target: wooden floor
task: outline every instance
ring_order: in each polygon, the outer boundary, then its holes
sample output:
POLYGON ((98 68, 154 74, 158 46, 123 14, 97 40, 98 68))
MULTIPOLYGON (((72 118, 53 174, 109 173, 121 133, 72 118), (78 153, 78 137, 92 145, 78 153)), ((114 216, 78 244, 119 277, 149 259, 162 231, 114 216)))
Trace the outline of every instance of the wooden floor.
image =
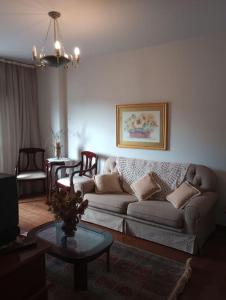
MULTIPOLYGON (((213 236, 209 240, 204 247, 200 256, 193 256, 192 263, 192 267, 193 271, 191 280, 185 289, 180 299, 185 300, 197 299, 208 300, 226 300, 226 229, 218 228, 213 236)), ((48 209, 48 207, 45 203, 45 199, 41 197, 37 197, 30 200, 22 200, 19 204, 19 211, 20 227, 23 232, 31 229, 46 222, 53 220, 53 215, 48 209)), ((118 240, 127 244, 135 246, 172 259, 184 262, 190 256, 185 253, 173 249, 140 239, 124 235, 116 231, 105 229, 112 233, 115 240, 118 240)))
POLYGON ((19 200, 19 221, 21 230, 26 232, 37 226, 47 222, 53 220, 53 215, 48 209, 48 207, 45 202, 45 198, 41 197, 35 197, 31 199, 25 199, 19 200))

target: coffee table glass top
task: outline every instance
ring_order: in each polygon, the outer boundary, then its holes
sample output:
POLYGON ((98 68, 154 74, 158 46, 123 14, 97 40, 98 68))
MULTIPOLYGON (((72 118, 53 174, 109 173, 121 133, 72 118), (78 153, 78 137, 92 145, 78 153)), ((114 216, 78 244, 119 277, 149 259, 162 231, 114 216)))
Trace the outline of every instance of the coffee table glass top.
POLYGON ((90 226, 81 224, 77 225, 77 229, 75 233, 74 237, 65 237, 64 233, 61 228, 62 224, 61 222, 51 222, 40 226, 32 230, 28 235, 39 238, 46 241, 50 244, 51 248, 49 252, 59 257, 65 256, 69 259, 85 259, 90 258, 98 253, 103 251, 113 243, 112 236, 110 233, 95 229, 90 226))

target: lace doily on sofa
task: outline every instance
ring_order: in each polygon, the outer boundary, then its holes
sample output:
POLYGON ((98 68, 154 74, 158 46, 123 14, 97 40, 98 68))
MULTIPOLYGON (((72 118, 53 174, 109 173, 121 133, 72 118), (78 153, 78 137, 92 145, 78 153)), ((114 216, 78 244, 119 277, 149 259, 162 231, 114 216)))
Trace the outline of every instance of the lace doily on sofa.
POLYGON ((138 159, 133 159, 129 158, 117 157, 116 162, 117 168, 123 182, 123 189, 132 194, 133 192, 129 186, 135 181, 147 173, 152 172, 154 177, 156 181, 161 187, 161 192, 153 196, 159 200, 165 200, 167 194, 173 191, 178 186, 182 183, 185 177, 189 164, 187 163, 176 163, 166 162, 150 161, 138 159))

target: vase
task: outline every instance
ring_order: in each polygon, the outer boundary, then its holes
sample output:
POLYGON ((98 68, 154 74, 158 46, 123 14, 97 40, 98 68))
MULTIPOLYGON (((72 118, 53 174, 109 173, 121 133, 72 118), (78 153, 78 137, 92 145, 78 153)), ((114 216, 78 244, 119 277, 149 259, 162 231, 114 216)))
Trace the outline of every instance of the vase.
POLYGON ((55 154, 57 159, 59 159, 61 156, 61 146, 60 142, 56 142, 55 149, 55 154))
POLYGON ((65 235, 65 236, 69 237, 73 237, 75 235, 75 231, 77 230, 76 226, 79 222, 79 219, 76 215, 75 217, 71 219, 66 221, 64 219, 62 225, 62 227, 61 228, 65 235))

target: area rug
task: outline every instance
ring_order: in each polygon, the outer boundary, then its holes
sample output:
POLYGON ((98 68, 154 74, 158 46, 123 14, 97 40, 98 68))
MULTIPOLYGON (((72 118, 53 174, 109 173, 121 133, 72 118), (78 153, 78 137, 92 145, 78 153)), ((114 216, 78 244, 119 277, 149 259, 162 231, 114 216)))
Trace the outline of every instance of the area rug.
POLYGON ((49 284, 49 300, 69 300, 73 299, 84 300, 105 300, 103 299, 112 300, 134 299, 145 300, 162 300, 164 299, 175 300, 183 290, 191 275, 190 258, 185 264, 179 262, 155 255, 147 251, 141 250, 115 241, 111 249, 111 260, 110 258, 111 269, 110 273, 106 271, 106 257, 104 254, 96 260, 88 264, 88 291, 73 291, 73 270, 72 265, 55 258, 48 255, 47 260, 47 277, 49 284))

